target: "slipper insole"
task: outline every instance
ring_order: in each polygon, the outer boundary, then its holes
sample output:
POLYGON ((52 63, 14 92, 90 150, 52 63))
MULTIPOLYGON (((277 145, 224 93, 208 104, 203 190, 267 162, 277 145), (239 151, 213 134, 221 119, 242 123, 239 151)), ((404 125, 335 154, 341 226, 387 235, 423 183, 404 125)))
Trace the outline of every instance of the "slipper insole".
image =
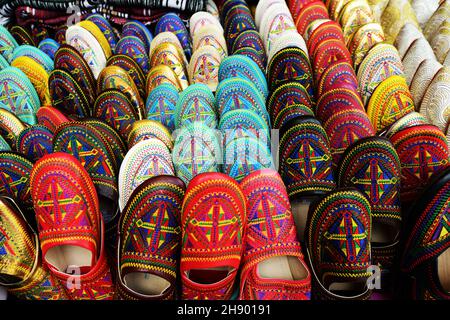
POLYGON ((307 222, 309 208, 313 200, 311 199, 305 199, 303 200, 293 201, 291 205, 292 205, 292 211, 297 232, 297 237, 300 242, 303 242, 304 240, 305 233, 305 229, 307 222))
POLYGON ((399 233, 399 229, 391 225, 383 223, 379 221, 373 221, 372 229, 371 242, 374 244, 390 244, 394 242, 397 238, 399 233))
POLYGON ((163 278, 156 275, 140 272, 135 272, 124 275, 124 282, 127 286, 127 287, 136 292, 145 295, 160 295, 171 286, 169 282, 163 278))
POLYGON ((328 289, 335 294, 342 296, 347 296, 349 297, 358 295, 365 291, 366 287, 366 283, 363 281, 356 281, 354 282, 334 282, 329 285, 328 289))
POLYGON ((221 268, 199 269, 193 269, 189 271, 188 276, 190 280, 196 283, 203 284, 213 284, 218 282, 224 279, 228 276, 231 271, 229 267, 219 267, 221 268))
POLYGON ((450 248, 449 248, 441 254, 438 258, 437 261, 438 275, 442 288, 448 292, 450 292, 450 248))
POLYGON ((285 256, 280 256, 278 257, 274 257, 264 260, 257 265, 257 272, 261 278, 270 279, 297 280, 301 280, 307 277, 307 272, 305 268, 301 263, 297 257, 285 256))
MULTIPOLYGON (((82 268, 85 267, 92 267, 92 253, 87 249, 78 246, 70 245, 61 245, 49 249, 47 252, 45 257, 46 261, 59 270, 65 273, 69 266, 74 266, 82 268)), ((83 271, 80 272, 83 273, 83 271)))

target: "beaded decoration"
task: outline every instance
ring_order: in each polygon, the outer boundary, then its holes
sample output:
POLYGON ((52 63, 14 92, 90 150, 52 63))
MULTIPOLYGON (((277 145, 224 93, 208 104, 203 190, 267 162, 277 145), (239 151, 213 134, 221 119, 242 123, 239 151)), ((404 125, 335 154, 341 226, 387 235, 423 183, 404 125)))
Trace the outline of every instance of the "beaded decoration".
POLYGON ((146 118, 150 120, 159 121, 171 131, 175 130, 175 111, 177 102, 179 98, 179 94, 176 87, 168 83, 163 83, 158 86, 152 90, 149 94, 147 98, 146 105, 146 118))
POLYGON ((17 138, 16 143, 16 150, 26 156, 34 162, 41 158, 43 156, 53 152, 52 144, 53 134, 49 129, 44 126, 40 125, 35 125, 26 128, 22 130, 17 138))

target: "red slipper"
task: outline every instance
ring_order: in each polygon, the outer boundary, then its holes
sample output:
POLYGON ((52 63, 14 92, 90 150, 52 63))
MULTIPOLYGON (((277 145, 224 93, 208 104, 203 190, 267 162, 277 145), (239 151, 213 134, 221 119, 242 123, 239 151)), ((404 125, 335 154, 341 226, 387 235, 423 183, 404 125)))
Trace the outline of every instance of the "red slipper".
POLYGON ((245 199, 241 189, 237 182, 228 176, 220 173, 202 173, 192 179, 187 189, 183 204, 182 217, 182 241, 181 258, 182 298, 189 300, 230 299, 243 252, 243 236, 245 225, 245 199))
POLYGON ((297 240, 297 233, 285 186, 278 173, 271 169, 264 169, 251 173, 240 183, 247 201, 247 232, 245 240, 245 252, 243 258, 243 264, 240 287, 240 299, 249 300, 310 300, 311 278, 308 268, 304 262, 300 244, 297 240))

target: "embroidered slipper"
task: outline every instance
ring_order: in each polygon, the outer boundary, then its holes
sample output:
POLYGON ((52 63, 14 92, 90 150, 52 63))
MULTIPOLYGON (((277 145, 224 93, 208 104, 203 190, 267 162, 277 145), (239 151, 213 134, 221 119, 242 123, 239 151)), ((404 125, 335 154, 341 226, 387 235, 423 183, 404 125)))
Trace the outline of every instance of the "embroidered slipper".
POLYGON ((215 92, 218 84, 218 72, 222 59, 222 57, 217 49, 211 46, 204 46, 195 51, 192 56, 188 67, 189 83, 201 83, 205 84, 209 87, 211 91, 215 92))
POLYGON ((414 103, 411 94, 404 78, 400 76, 392 76, 380 83, 380 85, 375 90, 369 101, 367 108, 367 114, 376 132, 381 132, 403 116, 414 111, 414 103))
POLYGON ((54 64, 51 58, 46 54, 39 49, 33 46, 27 45, 21 45, 14 49, 11 59, 11 62, 18 58, 19 57, 26 56, 32 59, 46 70, 47 73, 49 73, 53 70, 54 66, 54 64))
POLYGON ((214 130, 201 122, 195 122, 181 128, 174 136, 174 147, 172 155, 173 162, 175 169, 176 175, 181 178, 187 185, 192 178, 201 173, 208 172, 216 172, 220 171, 220 165, 222 161, 222 152, 219 138, 214 130))
POLYGON ((166 300, 175 298, 177 271, 181 238, 181 209, 185 188, 184 183, 178 178, 171 176, 157 176, 147 180, 133 191, 127 204, 122 213, 119 228, 120 233, 118 246, 119 266, 119 289, 119 295, 122 299, 131 300, 148 299, 166 300))
POLYGON ((141 22, 137 20, 131 20, 133 21, 129 21, 122 26, 122 30, 121 37, 123 38, 129 36, 133 36, 137 37, 142 41, 145 46, 145 52, 148 53, 150 49, 150 45, 152 41, 153 37, 151 33, 148 29, 146 25, 141 22))
POLYGON ((410 87, 411 95, 412 93, 414 103, 416 107, 421 105, 423 99, 427 89, 436 75, 443 67, 437 60, 431 58, 423 61, 419 66, 412 80, 410 87))
POLYGON ((160 140, 156 138, 151 138, 140 142, 135 145, 129 150, 124 159, 120 168, 118 181, 119 189, 119 207, 122 212, 128 202, 131 194, 138 186, 151 177, 161 175, 174 175, 175 173, 171 158, 170 152, 166 145, 160 140))
POLYGON ((166 145, 169 150, 173 150, 173 142, 171 134, 166 127, 159 122, 151 120, 140 120, 133 123, 128 138, 128 149, 130 149, 135 145, 140 142, 151 138, 155 138, 160 140, 166 145))
POLYGON ((401 199, 404 206, 412 203, 420 194, 428 184, 433 175, 437 175, 449 166, 449 151, 446 136, 436 127, 431 125, 423 124, 405 128, 392 135, 390 139, 394 146, 399 156, 401 163, 401 199))
POLYGON ((32 125, 36 123, 36 113, 40 106, 40 100, 35 88, 27 76, 19 69, 15 67, 8 67, 0 71, 0 83, 4 84, 0 88, 0 108, 7 110, 15 114, 19 119, 28 124, 32 125))
POLYGON ((109 44, 112 51, 113 52, 115 52, 115 48, 117 44, 117 38, 113 29, 109 22, 103 15, 99 14, 91 14, 86 17, 86 20, 93 22, 101 31, 107 40, 109 44))
POLYGON ((27 76, 34 87, 39 97, 40 105, 51 105, 51 100, 49 90, 49 76, 45 69, 39 64, 35 61, 29 57, 25 56, 21 56, 16 58, 11 62, 11 66, 19 69, 27 76))
POLYGON ((147 96, 153 90, 160 85, 165 83, 170 84, 177 88, 178 92, 182 91, 181 86, 176 75, 170 67, 165 65, 158 65, 151 68, 147 76, 146 83, 146 90, 147 96))
POLYGON ((379 23, 369 23, 364 25, 363 25, 356 30, 354 34, 350 37, 348 45, 350 53, 352 56, 353 61, 355 70, 357 70, 359 66, 364 59, 367 54, 373 46, 384 41, 385 39, 383 30, 379 23))
MULTIPOLYGON (((0 173, 0 195, 2 195, 10 197, 20 204, 21 208, 27 212, 31 210, 33 206, 30 191, 30 182, 29 178, 33 165, 33 163, 23 156, 17 153, 9 151, 0 152, 0 166, 2 169, 0 173)), ((34 219, 29 219, 30 223, 34 223, 34 219)))
POLYGON ((345 88, 342 84, 338 84, 335 88, 329 89, 321 95, 317 103, 315 113, 317 118, 325 122, 336 112, 349 111, 365 113, 365 109, 360 97, 357 91, 351 87, 351 89, 345 88))
POLYGON ((119 168, 127 151, 127 147, 124 141, 121 137, 111 126, 104 122, 100 120, 93 118, 87 118, 82 121, 92 126, 99 131, 104 139, 110 146, 114 155, 114 162, 116 163, 116 167, 119 168))
POLYGON ((0 236, 1 240, 0 261, 0 284, 6 288, 11 295, 23 300, 57 300, 68 299, 64 291, 58 281, 50 274, 48 269, 42 264, 39 247, 39 240, 37 234, 27 222, 25 217, 18 207, 11 198, 0 196, 0 236))
POLYGON ((284 107, 296 104, 301 104, 311 108, 314 106, 309 95, 306 89, 303 85, 298 82, 294 81, 290 81, 279 86, 271 93, 267 101, 267 109, 273 120, 284 107))
POLYGON ((12 61, 12 54, 15 48, 19 46, 17 42, 11 34, 5 27, 1 26, 0 27, 0 52, 3 57, 9 62, 12 61))
POLYGON ((365 195, 355 189, 340 189, 329 193, 323 197, 311 207, 305 234, 307 253, 313 276, 313 293, 315 298, 327 300, 357 300, 370 298, 371 291, 367 286, 367 279, 373 274, 367 270, 371 265, 371 206, 365 195))
POLYGON ((235 180, 221 173, 205 173, 197 176, 189 183, 183 203, 181 224, 182 230, 181 261, 180 266, 182 286, 182 299, 189 300, 219 299, 224 300, 231 298, 235 281, 243 252, 243 238, 246 221, 246 209, 245 198, 239 185, 235 180))
POLYGON ((286 48, 277 52, 270 61, 267 68, 268 80, 269 86, 271 90, 275 90, 280 85, 286 82, 297 81, 305 87, 310 97, 314 97, 312 70, 308 56, 301 48, 286 48))
POLYGON ((26 45, 36 46, 36 44, 30 32, 29 28, 26 28, 18 25, 14 25, 9 28, 9 30, 11 34, 17 41, 19 45, 28 44, 26 45))
POLYGON ((187 76, 186 66, 184 62, 183 55, 176 46, 170 43, 163 43, 155 47, 151 57, 150 58, 150 66, 153 67, 159 65, 164 65, 168 66, 173 70, 177 77, 182 90, 186 89, 188 87, 189 83, 187 76))
POLYGON ((413 42, 408 50, 402 60, 403 65, 407 84, 410 85, 413 78, 420 64, 424 61, 430 57, 435 58, 435 56, 432 48, 426 39, 422 37, 423 38, 419 38, 413 42))
POLYGON ((263 169, 252 173, 242 180, 241 185, 244 195, 247 200, 247 230, 245 238, 245 249, 243 257, 243 265, 240 280, 240 299, 245 300, 310 300, 311 291, 311 277, 303 257, 300 244, 297 240, 296 229, 287 194, 282 180, 276 171, 269 169, 263 169))
POLYGON ((76 158, 68 154, 56 152, 40 159, 33 168, 30 179, 32 197, 37 219, 43 259, 54 273, 65 273, 70 266, 78 266, 83 274, 87 272, 96 264, 100 250, 101 230, 101 217, 97 195, 93 184, 87 172, 76 158))
POLYGON ((38 47, 40 50, 46 54, 53 60, 55 59, 55 55, 57 51, 60 47, 60 44, 56 41, 50 38, 45 38, 39 42, 38 47))
POLYGON ((175 117, 175 128, 180 128, 197 121, 202 122, 212 128, 217 128, 217 118, 214 100, 214 96, 210 88, 206 85, 202 83, 196 83, 191 85, 181 92, 177 101, 174 115, 175 117))
POLYGON ((424 125, 429 124, 429 123, 423 115, 417 112, 411 112, 406 115, 398 120, 388 129, 384 135, 385 137, 389 139, 398 132, 402 130, 407 128, 412 127, 419 125, 424 125))
POLYGON ((127 72, 123 69, 119 67, 115 66, 108 66, 103 69, 100 73, 98 77, 97 84, 97 92, 102 92, 108 89, 117 89, 126 95, 132 104, 136 114, 137 114, 141 119, 144 113, 144 103, 135 84, 133 80, 127 72))
POLYGON ((128 35, 121 38, 118 42, 115 51, 117 54, 126 55, 130 57, 138 63, 144 73, 145 74, 149 72, 150 66, 150 62, 148 54, 149 50, 142 40, 136 36, 132 35, 128 35))
POLYGON ((145 90, 146 79, 143 70, 138 63, 131 57, 127 55, 123 54, 115 54, 108 59, 106 66, 116 66, 121 68, 127 72, 134 82, 142 98, 146 97, 145 90))
POLYGON ((248 56, 252 51, 251 57, 257 64, 263 73, 264 72, 267 64, 267 58, 264 45, 260 35, 257 30, 246 30, 241 33, 237 36, 232 49, 233 55, 242 54, 242 52, 246 52, 248 56))
POLYGON ((333 21, 326 21, 322 23, 312 32, 307 41, 309 53, 312 55, 316 52, 318 45, 327 40, 332 40, 330 39, 339 40, 344 42, 344 37, 340 26, 337 22, 333 21))
POLYGON ((126 140, 133 123, 139 119, 139 115, 136 109, 131 102, 126 94, 117 89, 106 89, 99 94, 94 105, 93 116, 104 121, 119 133, 124 140, 126 140))
POLYGON ((37 118, 38 124, 42 125, 46 127, 53 133, 55 132, 57 127, 62 124, 66 122, 70 122, 72 120, 70 120, 59 110, 53 107, 49 106, 42 106, 37 112, 36 117, 37 115, 37 118))
POLYGON ((219 83, 228 78, 239 77, 248 80, 255 85, 264 98, 267 98, 268 94, 268 89, 266 77, 259 67, 251 58, 241 55, 233 55, 223 59, 220 65, 219 70, 219 83))
POLYGON ((274 55, 278 52, 286 48, 298 48, 302 50, 307 54, 308 50, 306 43, 302 36, 295 30, 290 30, 282 33, 279 37, 275 38, 272 45, 270 51, 268 55, 268 61, 271 61, 274 55))
POLYGON ((265 12, 262 18, 260 30, 262 37, 266 47, 266 53, 269 54, 272 48, 278 37, 284 33, 291 31, 296 31, 296 26, 288 7, 285 2, 278 2, 280 3, 275 3, 271 6, 271 10, 265 12))
POLYGON ((118 166, 113 151, 101 133, 94 126, 84 122, 71 122, 60 125, 54 135, 53 142, 53 152, 65 152, 74 156, 79 161, 89 174, 96 188, 100 205, 100 210, 106 223, 112 221, 117 212, 117 201, 118 197, 117 178, 117 174, 118 166))
POLYGON ((53 149, 52 141, 53 137, 53 133, 49 129, 44 126, 40 125, 35 125, 26 128, 21 131, 16 141, 16 150, 21 153, 34 162, 41 158, 43 156, 47 154, 52 153, 53 149))
POLYGON ((18 118, 12 113, 4 109, 0 108, 0 134, 6 141, 10 146, 15 146, 17 138, 21 131, 25 128, 25 124, 18 118))
POLYGON ((240 109, 247 109, 252 110, 259 114, 266 122, 269 127, 270 121, 269 116, 265 107, 265 100, 256 87, 248 80, 240 78, 229 78, 220 82, 219 86, 217 88, 215 103, 221 117, 228 111, 240 109))
POLYGON ((313 54, 314 59, 313 66, 315 73, 315 78, 317 83, 319 81, 323 73, 330 65, 336 61, 343 61, 352 64, 351 56, 348 50, 343 42, 339 40, 331 39, 324 41, 317 46, 316 50, 313 54))
POLYGON ((339 14, 338 21, 342 27, 346 46, 349 46, 352 36, 354 36, 361 27, 369 24, 374 21, 373 14, 371 9, 367 1, 351 1, 344 6, 339 14))
POLYGON ((245 137, 253 138, 270 148, 270 132, 268 127, 264 120, 254 111, 246 109, 237 109, 225 113, 223 117, 222 116, 218 127, 223 137, 223 146, 225 146, 231 141, 238 138, 245 137))
POLYGON ((301 35, 305 36, 308 26, 314 21, 320 19, 329 19, 328 12, 324 4, 320 1, 313 1, 304 6, 298 16, 295 22, 297 29, 301 35))
POLYGON ((401 272, 406 275, 405 283, 408 290, 407 296, 413 299, 420 300, 449 300, 449 281, 448 274, 449 254, 449 245, 448 204, 450 197, 450 169, 446 168, 442 173, 430 180, 428 186, 412 206, 408 216, 408 222, 406 226, 404 234, 405 238, 405 247, 401 262, 401 272))
POLYGON ((1 55, 0 56, 0 70, 2 70, 10 66, 7 60, 1 55))
POLYGON ((80 87, 85 94, 89 104, 91 105, 94 103, 96 95, 96 84, 94 76, 88 64, 84 59, 82 55, 73 47, 69 45, 65 44, 61 45, 55 55, 54 62, 55 68, 58 69, 63 70, 70 74, 71 76, 80 87))
POLYGON ((302 116, 289 121, 280 129, 280 142, 279 155, 280 167, 279 172, 286 186, 289 197, 292 200, 293 212, 297 228, 297 236, 301 242, 304 238, 304 228, 306 223, 309 205, 319 196, 334 189, 336 185, 334 180, 331 151, 329 145, 328 139, 324 130, 319 121, 310 116, 302 116))
POLYGON ((392 267, 397 253, 399 238, 402 222, 400 195, 400 183, 401 171, 399 158, 393 146, 387 139, 379 137, 369 137, 358 141, 349 147, 345 152, 338 167, 337 181, 340 187, 354 187, 365 194, 371 205, 372 229, 371 245, 373 262, 387 271, 392 267))
MULTIPOLYGON (((189 26, 191 38, 195 38, 194 37, 201 29, 205 27, 209 27, 212 25, 218 27, 222 34, 223 34, 224 31, 221 24, 220 23, 211 13, 203 11, 200 11, 195 13, 190 17, 189 26)), ((195 45, 194 47, 194 52, 195 50, 195 45)))
MULTIPOLYGON (((87 63, 93 74, 95 79, 97 79, 100 72, 106 65, 106 61, 109 56, 106 56, 103 48, 96 36, 89 31, 78 24, 68 27, 65 33, 65 40, 67 44, 75 48, 83 57, 87 63)), ((100 34, 102 34, 99 28, 95 26, 95 24, 91 22, 97 29, 100 34)), ((84 22, 90 22, 89 20, 84 22)), ((104 38, 106 42, 107 43, 106 38, 104 38)))
POLYGON ((230 14, 224 24, 225 26, 225 37, 227 41, 227 45, 229 48, 233 48, 236 39, 239 34, 248 30, 257 30, 255 23, 251 14, 248 8, 246 9, 249 11, 239 11, 239 10, 232 14, 230 14))
POLYGON ((419 38, 423 37, 422 31, 415 25, 413 23, 407 22, 401 29, 397 36, 397 37, 394 42, 395 47, 398 49, 400 57, 403 59, 404 56, 410 47, 413 42, 419 38))
POLYGON ((356 77, 355 72, 352 66, 346 62, 341 61, 337 61, 329 66, 324 72, 321 77, 317 88, 318 99, 329 90, 334 87, 345 86, 349 86, 355 90, 358 90, 358 81, 356 77))
POLYGON ((172 132, 175 128, 175 112, 177 103, 179 99, 179 94, 177 88, 171 84, 167 83, 163 83, 154 88, 149 94, 146 101, 146 118, 150 120, 162 122, 161 123, 165 126, 172 132))
POLYGON ((176 35, 184 50, 187 59, 190 59, 192 53, 189 33, 185 25, 178 15, 174 13, 167 13, 159 19, 155 27, 155 33, 158 34, 162 32, 169 31, 176 35))
POLYGON ((224 146, 223 159, 223 173, 225 173, 239 182, 251 173, 264 168, 269 168, 274 169, 273 159, 270 150, 264 142, 251 137, 241 137, 229 141, 227 140, 224 146))
POLYGON ((397 49, 392 45, 384 43, 381 43, 374 46, 368 53, 360 65, 358 70, 357 77, 359 85, 361 97, 362 97, 364 105, 367 105, 374 91, 378 86, 382 82, 388 78, 395 75, 402 76, 404 73, 403 65, 397 49))
POLYGON ((51 72, 49 79, 49 90, 52 101, 52 106, 70 115, 74 115, 81 118, 91 115, 91 106, 86 95, 84 90, 69 73, 61 69, 56 69, 51 72))
POLYGON ((228 53, 226 42, 223 34, 223 30, 219 22, 219 25, 213 25, 203 26, 194 34, 193 39, 193 48, 194 52, 203 46, 210 45, 217 49, 222 58, 227 57, 228 53))
POLYGON ((188 65, 188 62, 182 46, 176 34, 169 31, 165 31, 165 32, 158 33, 153 39, 150 46, 150 50, 149 57, 152 57, 154 49, 158 46, 163 43, 170 43, 177 47, 177 49, 182 55, 183 61, 186 66, 188 65))
POLYGON ((426 91, 420 106, 420 113, 424 115, 433 125, 437 126, 440 130, 444 131, 447 125, 449 108, 447 102, 450 96, 450 68, 444 67, 436 74, 426 91))

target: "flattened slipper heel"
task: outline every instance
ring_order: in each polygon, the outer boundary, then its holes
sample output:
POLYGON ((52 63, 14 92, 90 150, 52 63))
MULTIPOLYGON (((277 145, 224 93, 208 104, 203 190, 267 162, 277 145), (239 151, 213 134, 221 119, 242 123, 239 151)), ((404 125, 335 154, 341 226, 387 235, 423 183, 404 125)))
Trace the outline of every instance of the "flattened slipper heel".
POLYGON ((67 299, 65 292, 57 279, 50 274, 48 269, 42 264, 38 236, 37 234, 27 222, 25 217, 14 201, 8 197, 0 196, 0 285, 5 287, 11 295, 23 300, 56 300, 67 299))
POLYGON ((245 198, 239 185, 235 180, 226 175, 219 173, 204 173, 198 175, 191 180, 187 189, 183 204, 182 215, 182 242, 180 267, 181 271, 182 291, 182 299, 193 300, 217 299, 222 300, 230 299, 233 292, 233 288, 243 253, 243 237, 245 226, 245 198))
POLYGON ((112 299, 114 292, 114 288, 103 247, 104 231, 103 219, 99 209, 97 194, 93 183, 88 173, 76 158, 68 154, 60 152, 55 152, 40 159, 33 168, 30 178, 33 202, 38 224, 39 236, 44 263, 48 266, 52 274, 59 279, 64 286, 70 300, 94 300, 112 299))
POLYGON ((263 169, 252 173, 242 180, 241 186, 247 201, 247 232, 245 238, 246 247, 243 258, 243 265, 240 278, 240 299, 245 300, 309 300, 311 292, 311 276, 302 254, 300 244, 297 240, 297 234, 286 189, 278 173, 271 169, 263 169))
POLYGON ((181 207, 185 190, 185 186, 182 180, 173 176, 161 175, 147 180, 132 192, 130 199, 122 213, 119 225, 118 266, 118 298, 129 300, 166 300, 175 298, 179 251, 181 240, 181 207))
POLYGON ((314 299, 323 300, 363 300, 371 298, 371 291, 367 285, 367 280, 372 274, 368 269, 371 265, 371 206, 365 195, 353 188, 339 189, 324 196, 311 207, 306 230, 305 240, 309 262, 313 276, 313 289, 314 299))
POLYGON ((450 237, 449 212, 448 207, 450 200, 450 168, 446 168, 442 173, 430 180, 428 186, 412 206, 408 216, 407 225, 405 229, 405 247, 401 263, 401 271, 406 277, 406 297, 419 300, 450 300, 450 237))

